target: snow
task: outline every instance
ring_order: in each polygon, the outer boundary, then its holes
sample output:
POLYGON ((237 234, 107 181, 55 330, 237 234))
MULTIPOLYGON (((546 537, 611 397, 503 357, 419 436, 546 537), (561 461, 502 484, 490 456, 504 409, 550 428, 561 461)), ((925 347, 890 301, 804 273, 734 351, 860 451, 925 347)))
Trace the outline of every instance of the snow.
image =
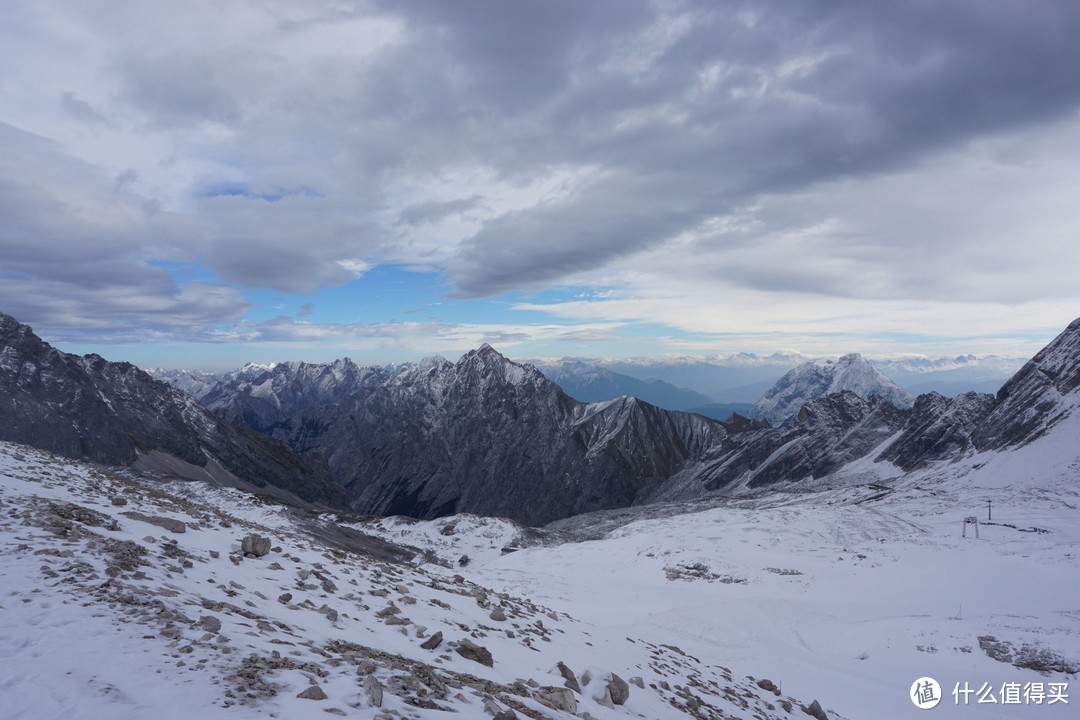
MULTIPOLYGON (((642 716, 651 718, 685 716, 670 705, 686 682, 716 682, 716 688, 730 687, 731 698, 707 694, 717 711, 768 714, 766 703, 777 698, 708 660, 689 658, 631 631, 616 635, 532 599, 473 583, 470 569, 385 562, 317 543, 307 530, 312 518, 253 496, 200 483, 155 483, 72 462, 14 444, 0 443, 0 659, 5 718, 325 717, 324 708, 366 719, 388 710, 419 720, 446 716, 445 712, 404 702, 433 698, 462 718, 487 718, 485 698, 559 720, 572 716, 545 707, 525 689, 511 687, 520 677, 548 687, 562 685, 556 664, 564 660, 580 678, 589 667, 596 684, 613 671, 626 679, 639 675, 654 683, 663 679, 671 690, 633 687, 628 704, 608 709, 593 698, 603 689, 593 684, 578 698, 578 710, 601 720, 642 716), (119 569, 102 549, 107 541, 129 541, 147 548, 144 566, 119 569), (252 531, 267 535, 279 549, 260 559, 241 556, 238 541, 252 531), (453 643, 469 638, 492 651, 495 663, 490 669, 452 652, 453 643), (418 683, 419 662, 452 686, 443 698, 434 689, 419 693, 399 683, 418 683), (365 657, 385 690, 382 709, 373 709, 361 685, 365 657), (67 502, 119 526, 72 520, 63 528, 56 508, 67 502), (178 535, 123 513, 183 519, 187 531, 178 535), (260 680, 237 676, 252 658, 292 665, 262 672, 260 680), (393 603, 410 619, 405 625, 388 625, 376 614, 393 603), (445 634, 444 644, 433 652, 419 645, 436 628, 445 634), (313 683, 329 696, 324 702, 296 697, 313 683), (221 628, 205 631, 203 617, 220 620, 221 628), (496 606, 505 610, 506 621, 488 617, 496 606)), ((511 541, 519 529, 507 523, 474 516, 455 518, 460 540, 477 556, 477 564, 495 556, 481 547, 511 541)), ((410 535, 412 541, 447 539, 431 522, 410 535)), ((395 529, 394 520, 379 521, 388 533, 395 529)))
POLYGON ((914 404, 914 398, 875 368, 858 353, 842 356, 838 361, 819 360, 803 363, 786 374, 756 402, 750 413, 750 417, 765 419, 775 426, 781 425, 796 415, 805 403, 823 396, 848 390, 865 399, 875 395, 882 397, 898 407, 909 408, 914 404))
MULTIPOLYGON (((803 717, 797 706, 791 716, 747 677, 771 679, 800 704, 818 699, 832 718, 901 718, 915 712, 907 693, 916 677, 935 677, 946 694, 934 717, 1076 718, 1080 687, 1076 675, 1028 670, 990 658, 978 639, 1040 648, 1080 668, 1080 413, 1072 412, 1036 441, 1014 450, 983 453, 905 474, 894 466, 863 459, 813 486, 683 505, 666 517, 653 506, 593 518, 623 517, 588 541, 568 541, 570 532, 538 532, 505 520, 469 515, 419 522, 403 518, 351 519, 346 527, 429 552, 427 561, 404 564, 376 560, 318 543, 308 530, 312 521, 332 522, 337 516, 311 517, 246 493, 193 482, 155 483, 0 442, 0 686, 5 718, 326 717, 326 707, 363 719, 377 716, 360 685, 355 656, 331 650, 336 640, 370 648, 399 664, 421 662, 447 678, 463 672, 489 683, 486 691, 464 684, 438 701, 464 718, 486 718, 484 695, 508 698, 558 720, 571 718, 506 690, 518 678, 561 687, 556 663, 563 660, 577 675, 643 677, 645 690, 632 685, 628 705, 608 709, 593 698, 600 686, 585 687, 578 706, 598 719, 694 717, 669 704, 695 678, 733 688, 751 707, 693 690, 733 717, 803 717), (951 689, 963 683, 1000 689, 1004 683, 1068 683, 1069 704, 957 706, 951 689), (69 536, 55 535, 43 522, 50 502, 71 502, 119 521, 119 530, 78 526, 69 536), (275 653, 299 666, 264 673, 278 691, 247 698, 234 677, 244 658, 275 653), (149 564, 109 579, 109 560, 95 546, 105 537, 146 546, 149 564), (194 621, 211 614, 223 623, 216 634, 177 619, 167 627, 154 606, 122 602, 127 593, 194 621), (282 550, 257 560, 239 555, 239 540, 250 531, 266 535, 282 550), (496 662, 488 669, 445 648, 466 637, 491 650, 496 662), (123 514, 130 511, 185 521, 188 531, 177 535, 123 514), (445 645, 435 652, 421 649, 416 626, 445 632, 445 645), (393 601, 411 625, 387 625, 375 615, 393 601), (964 517, 985 517, 989 498, 994 521, 961 538, 964 517), (324 702, 296 698, 313 681, 330 696, 324 702), (506 609, 507 622, 488 617, 496 605, 506 609), (341 614, 334 622, 319 608, 325 605, 341 614), (171 539, 184 553, 169 557, 171 539), (316 571, 337 587, 327 591, 316 571)), ((409 692, 391 693, 393 678, 403 674, 377 653, 375 675, 385 687, 384 709, 421 719, 448 715, 404 703, 409 692)))

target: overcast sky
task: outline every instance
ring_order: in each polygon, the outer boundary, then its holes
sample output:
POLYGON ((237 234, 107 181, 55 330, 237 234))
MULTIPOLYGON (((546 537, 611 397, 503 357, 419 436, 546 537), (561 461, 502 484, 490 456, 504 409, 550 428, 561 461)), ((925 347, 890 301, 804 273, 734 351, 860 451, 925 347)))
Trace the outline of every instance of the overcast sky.
POLYGON ((410 1, 358 2, 37 0, 6 3, 0 30, 0 307, 62 348, 150 365, 226 368, 248 360, 407 359, 434 352, 452 355, 487 341, 512 356, 612 356, 794 349, 813 354, 972 353, 1031 354, 1080 313, 1080 7, 1074 0, 877 2, 410 1))

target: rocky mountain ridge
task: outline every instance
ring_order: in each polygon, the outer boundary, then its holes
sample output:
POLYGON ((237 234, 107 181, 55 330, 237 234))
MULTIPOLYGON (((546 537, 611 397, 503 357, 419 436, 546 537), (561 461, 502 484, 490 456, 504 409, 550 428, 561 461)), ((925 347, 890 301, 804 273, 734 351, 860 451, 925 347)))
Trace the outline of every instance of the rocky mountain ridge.
POLYGON ((339 487, 332 483, 323 463, 317 458, 303 460, 284 446, 238 422, 213 414, 189 396, 154 378, 131 364, 106 361, 98 355, 75 356, 56 350, 11 317, 0 313, 0 439, 33 445, 65 456, 112 465, 142 464, 184 472, 194 468, 195 475, 225 482, 241 482, 255 488, 283 490, 304 501, 340 507, 344 497, 339 487))
MULTIPOLYGON (((513 363, 486 344, 453 363, 439 356, 398 368, 363 368, 346 359, 324 364, 288 363, 249 368, 208 389, 202 400, 217 414, 207 413, 189 398, 187 408, 209 428, 231 416, 276 439, 312 466, 325 465, 351 508, 362 513, 430 518, 462 512, 510 517, 533 525, 581 513, 659 501, 794 486, 833 475, 855 462, 887 462, 903 471, 1031 442, 1080 405, 1077 374, 1080 326, 1075 322, 1006 384, 997 397, 972 392, 951 399, 933 393, 920 396, 910 408, 898 407, 880 394, 864 398, 848 388, 806 401, 791 421, 779 428, 737 416, 725 424, 692 414, 667 411, 628 396, 597 404, 574 401, 532 365, 513 363)), ((856 355, 846 359, 860 380, 876 381, 874 371, 856 355)), ((99 374, 114 376, 133 371, 90 359, 99 374)), ((827 378, 813 387, 830 389, 836 373, 809 373, 827 378)), ((80 420, 69 415, 70 436, 79 437, 80 420)), ((0 362, 15 352, 4 348, 0 362)))
POLYGON ((896 406, 905 409, 913 405, 914 399, 909 393, 896 385, 856 352, 841 357, 838 361, 827 360, 807 361, 787 373, 759 399, 750 412, 750 417, 762 419, 777 427, 797 416, 804 405, 808 402, 827 395, 843 391, 850 391, 864 399, 879 396, 896 406))

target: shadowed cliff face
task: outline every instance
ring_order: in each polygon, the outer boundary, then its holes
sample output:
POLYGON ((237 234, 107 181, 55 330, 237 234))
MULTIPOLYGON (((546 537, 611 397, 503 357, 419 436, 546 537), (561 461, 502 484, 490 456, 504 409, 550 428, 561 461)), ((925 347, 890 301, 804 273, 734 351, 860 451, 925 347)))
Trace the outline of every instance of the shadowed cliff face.
POLYGON ((997 394, 997 405, 973 433, 973 440, 979 449, 999 449, 1025 444, 1041 436, 1080 405, 1080 318, 1072 322, 1060 335, 1038 353, 1004 384, 997 394))
POLYGON ((403 514, 427 518, 464 511, 505 516, 534 524, 578 513, 664 499, 685 499, 732 487, 762 488, 826 476, 861 458, 891 462, 905 471, 1003 445, 1002 437, 1027 442, 1069 410, 1068 394, 1077 386, 1075 324, 1004 388, 999 398, 971 392, 949 400, 933 392, 919 397, 911 410, 900 409, 879 394, 866 399, 847 389, 805 402, 793 420, 779 429, 737 417, 728 423, 661 409, 630 397, 586 405, 569 398, 532 366, 513 363, 486 345, 453 363, 437 356, 397 372, 358 367, 346 359, 323 365, 288 363, 239 375, 204 396, 280 439, 298 453, 324 458, 357 511, 376 514, 403 514))
POLYGON ((209 412, 191 398, 127 363, 111 363, 96 355, 81 357, 58 351, 37 337, 30 328, 0 313, 0 439, 24 443, 70 457, 117 465, 131 465, 142 454, 157 450, 202 468, 211 458, 242 481, 260 487, 271 485, 290 491, 304 500, 340 506, 345 498, 322 467, 302 460, 278 442, 209 412))
POLYGON ((247 483, 284 489, 305 500, 375 514, 402 514, 428 518, 464 511, 506 516, 534 525, 584 512, 664 499, 684 499, 734 487, 762 488, 826 476, 859 459, 887 461, 907 470, 981 451, 1014 447, 1040 437, 1080 405, 1080 321, 1075 322, 1008 381, 995 398, 971 392, 949 400, 935 393, 919 396, 911 410, 899 409, 880 395, 864 399, 848 389, 804 403, 794 420, 777 429, 741 417, 724 424, 696 415, 666 411, 631 397, 587 405, 571 399, 532 366, 513 363, 486 345, 453 363, 437 356, 398 371, 359 367, 347 359, 325 364, 287 363, 237 372, 202 395, 216 413, 127 363, 110 363, 95 355, 80 357, 57 351, 10 317, 0 315, 0 439, 26 443, 68 456, 127 465, 155 450, 199 467, 217 464, 247 483))
POLYGON ((588 405, 573 401, 532 366, 514 364, 486 345, 453 364, 441 358, 432 358, 372 385, 359 386, 337 403, 304 409, 270 431, 299 452, 318 451, 326 457, 337 481, 348 490, 354 509, 370 514, 403 514, 427 518, 463 511, 505 516, 530 523, 540 523, 589 510, 633 504, 644 487, 661 482, 726 433, 721 425, 702 417, 667 412, 630 398, 588 405))

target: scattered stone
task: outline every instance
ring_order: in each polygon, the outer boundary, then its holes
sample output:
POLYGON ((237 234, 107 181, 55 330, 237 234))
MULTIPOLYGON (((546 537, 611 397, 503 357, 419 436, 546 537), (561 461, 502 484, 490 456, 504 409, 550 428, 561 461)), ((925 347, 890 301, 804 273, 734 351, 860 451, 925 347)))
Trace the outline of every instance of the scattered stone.
POLYGON ((400 609, 392 602, 386 607, 376 613, 376 617, 380 619, 384 619, 391 615, 394 615, 400 613, 400 609))
POLYGON ((258 557, 266 556, 270 551, 271 545, 269 538, 256 534, 249 534, 242 539, 241 548, 243 554, 258 557))
POLYGON ((319 685, 312 685, 299 693, 298 693, 296 697, 304 699, 316 700, 319 701, 327 699, 327 696, 319 685))
POLYGON ((534 696, 537 701, 553 709, 559 710, 573 714, 577 712, 577 700, 573 693, 569 688, 561 687, 543 687, 534 696))
POLYGON ((111 498, 111 503, 115 506, 125 506, 129 502, 125 498, 116 496, 111 498))
POLYGON ((802 706, 803 712, 818 720, 829 720, 828 716, 822 708, 816 698, 809 707, 802 706))
POLYGON ((629 679, 629 683, 634 685, 644 690, 645 686, 643 679, 639 676, 634 676, 629 679))
POLYGON ((216 633, 220 632, 222 625, 221 621, 217 617, 210 615, 204 615, 195 623, 197 627, 201 628, 211 633, 216 633))
POLYGON ((613 672, 607 684, 607 689, 612 702, 616 705, 624 705, 629 697, 629 686, 624 680, 613 672))
POLYGON ((381 684, 373 674, 368 674, 363 681, 363 688, 368 697, 369 702, 372 707, 381 707, 383 700, 383 689, 381 684))
POLYGON ((489 616, 490 619, 494 621, 506 621, 506 615, 501 606, 496 606, 492 611, 489 616))
POLYGON ((293 597, 291 593, 286 592, 281 595, 277 598, 278 602, 283 604, 287 604, 292 601, 293 597))
POLYGON ((1006 641, 999 641, 993 636, 978 636, 979 647, 992 659, 1024 669, 1030 669, 1045 675, 1055 672, 1074 674, 1080 672, 1080 662, 1071 661, 1060 654, 1042 646, 1025 644, 1018 648, 1006 641))
POLYGON ((119 525, 115 519, 100 512, 71 503, 66 501, 65 503, 50 503, 49 508, 53 514, 64 520, 73 520, 85 525, 93 527, 102 527, 108 530, 119 530, 119 525))
POLYGON ((125 517, 150 524, 164 529, 170 532, 180 534, 186 532, 186 525, 183 521, 157 516, 151 516, 135 511, 130 511, 122 513, 125 517))
POLYGON ((782 693, 775 683, 768 679, 760 679, 756 684, 761 688, 778 696, 782 693))
POLYGON ((493 667, 493 658, 490 652, 484 647, 476 644, 466 639, 460 641, 455 650, 462 657, 476 662, 489 667, 493 667))
POLYGON ((581 695, 581 687, 573 671, 560 660, 557 665, 557 668, 564 679, 564 686, 581 695))
POLYGON ((421 644, 421 648, 427 650, 434 650, 443 642, 443 634, 441 631, 437 631, 423 643, 421 644))
POLYGON ((324 708, 324 712, 334 715, 345 717, 347 714, 342 710, 338 708, 330 707, 332 708, 324 708))

